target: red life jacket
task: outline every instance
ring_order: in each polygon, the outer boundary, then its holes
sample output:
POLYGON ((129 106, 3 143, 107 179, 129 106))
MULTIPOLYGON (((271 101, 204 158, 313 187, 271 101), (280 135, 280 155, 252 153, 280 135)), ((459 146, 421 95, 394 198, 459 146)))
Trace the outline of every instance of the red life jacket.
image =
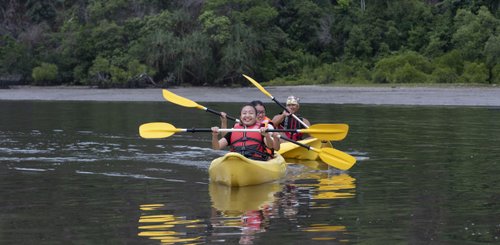
MULTIPOLYGON (((246 157, 257 160, 267 160, 270 156, 266 149, 263 136, 258 132, 231 132, 230 143, 230 151, 234 152, 238 152, 246 157)), ((260 125, 258 123, 252 126, 248 127, 242 125, 238 123, 232 128, 239 129, 260 129, 260 125)))
MULTIPOLYGON (((288 116, 284 118, 284 120, 278 126, 279 129, 302 129, 304 128, 302 124, 292 116, 288 116)), ((303 138, 303 133, 289 132, 285 132, 286 136, 287 137, 291 139, 296 141, 304 139, 303 138)), ((303 118, 299 117, 300 120, 303 120, 303 118)))
POLYGON ((267 127, 269 124, 273 125, 272 122, 272 120, 266 116, 261 122, 261 126, 263 127, 267 127))

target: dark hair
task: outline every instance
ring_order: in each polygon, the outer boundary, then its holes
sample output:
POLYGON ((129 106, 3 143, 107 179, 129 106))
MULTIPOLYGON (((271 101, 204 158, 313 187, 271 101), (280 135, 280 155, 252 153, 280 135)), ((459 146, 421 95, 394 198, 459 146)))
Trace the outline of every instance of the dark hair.
POLYGON ((241 108, 242 109, 247 106, 249 106, 253 108, 255 112, 256 116, 257 114, 257 110, 255 106, 251 103, 246 103, 248 104, 244 104, 241 108))
POLYGON ((251 101, 250 104, 255 107, 258 105, 262 106, 262 108, 263 106, 265 111, 266 109, 266 108, 262 101, 258 100, 253 100, 255 101, 251 101))

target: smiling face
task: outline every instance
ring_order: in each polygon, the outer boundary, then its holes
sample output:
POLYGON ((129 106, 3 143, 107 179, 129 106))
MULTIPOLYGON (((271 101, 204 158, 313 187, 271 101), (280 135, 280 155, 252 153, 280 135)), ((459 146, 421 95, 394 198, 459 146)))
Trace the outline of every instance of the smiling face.
POLYGON ((286 105, 287 109, 291 112, 290 113, 296 114, 294 113, 298 112, 299 108, 300 108, 299 104, 288 104, 286 105))
POLYGON ((243 124, 247 126, 250 126, 254 125, 257 121, 256 112, 255 108, 249 105, 247 105, 242 108, 240 116, 240 119, 243 124))
POLYGON ((255 107, 257 111, 257 119, 258 121, 262 121, 265 117, 266 116, 266 112, 264 106, 260 105, 256 105, 255 107))

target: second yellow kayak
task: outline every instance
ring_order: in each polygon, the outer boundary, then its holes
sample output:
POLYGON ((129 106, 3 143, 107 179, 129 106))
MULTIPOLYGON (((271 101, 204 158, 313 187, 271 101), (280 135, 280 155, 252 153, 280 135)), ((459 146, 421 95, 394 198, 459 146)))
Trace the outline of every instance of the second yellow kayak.
MULTIPOLYGON (((288 159, 311 160, 318 160, 318 153, 307 149, 296 144, 289 142, 281 143, 279 152, 284 158, 288 159)), ((332 144, 328 141, 323 142, 316 138, 310 138, 298 141, 299 142, 317 149, 324 148, 332 148, 332 144)))

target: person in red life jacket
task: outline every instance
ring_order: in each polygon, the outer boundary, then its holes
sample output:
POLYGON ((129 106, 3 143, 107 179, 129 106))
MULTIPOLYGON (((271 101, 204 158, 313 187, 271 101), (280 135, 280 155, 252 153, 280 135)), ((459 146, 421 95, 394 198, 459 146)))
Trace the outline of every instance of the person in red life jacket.
POLYGON ((280 143, 279 138, 277 133, 270 134, 266 133, 267 128, 261 126, 257 119, 257 112, 256 108, 249 104, 247 104, 241 109, 240 118, 240 123, 236 123, 233 128, 238 129, 259 129, 259 132, 229 132, 220 139, 218 139, 219 129, 218 127, 212 127, 212 148, 218 150, 224 148, 229 145, 232 152, 237 152, 248 158, 256 160, 267 160, 272 157, 266 150, 268 148, 278 148, 280 143))
MULTIPOLYGON (((294 118, 291 114, 294 114, 309 127, 311 125, 309 121, 305 118, 298 115, 300 107, 299 102, 299 98, 292 95, 287 98, 286 104, 286 108, 290 113, 285 110, 280 114, 273 117, 272 121, 275 126, 276 124, 278 129, 302 129, 307 127, 302 125, 299 121, 294 118)), ((295 140, 301 140, 306 137, 301 133, 287 132, 283 135, 289 138, 295 140)))

